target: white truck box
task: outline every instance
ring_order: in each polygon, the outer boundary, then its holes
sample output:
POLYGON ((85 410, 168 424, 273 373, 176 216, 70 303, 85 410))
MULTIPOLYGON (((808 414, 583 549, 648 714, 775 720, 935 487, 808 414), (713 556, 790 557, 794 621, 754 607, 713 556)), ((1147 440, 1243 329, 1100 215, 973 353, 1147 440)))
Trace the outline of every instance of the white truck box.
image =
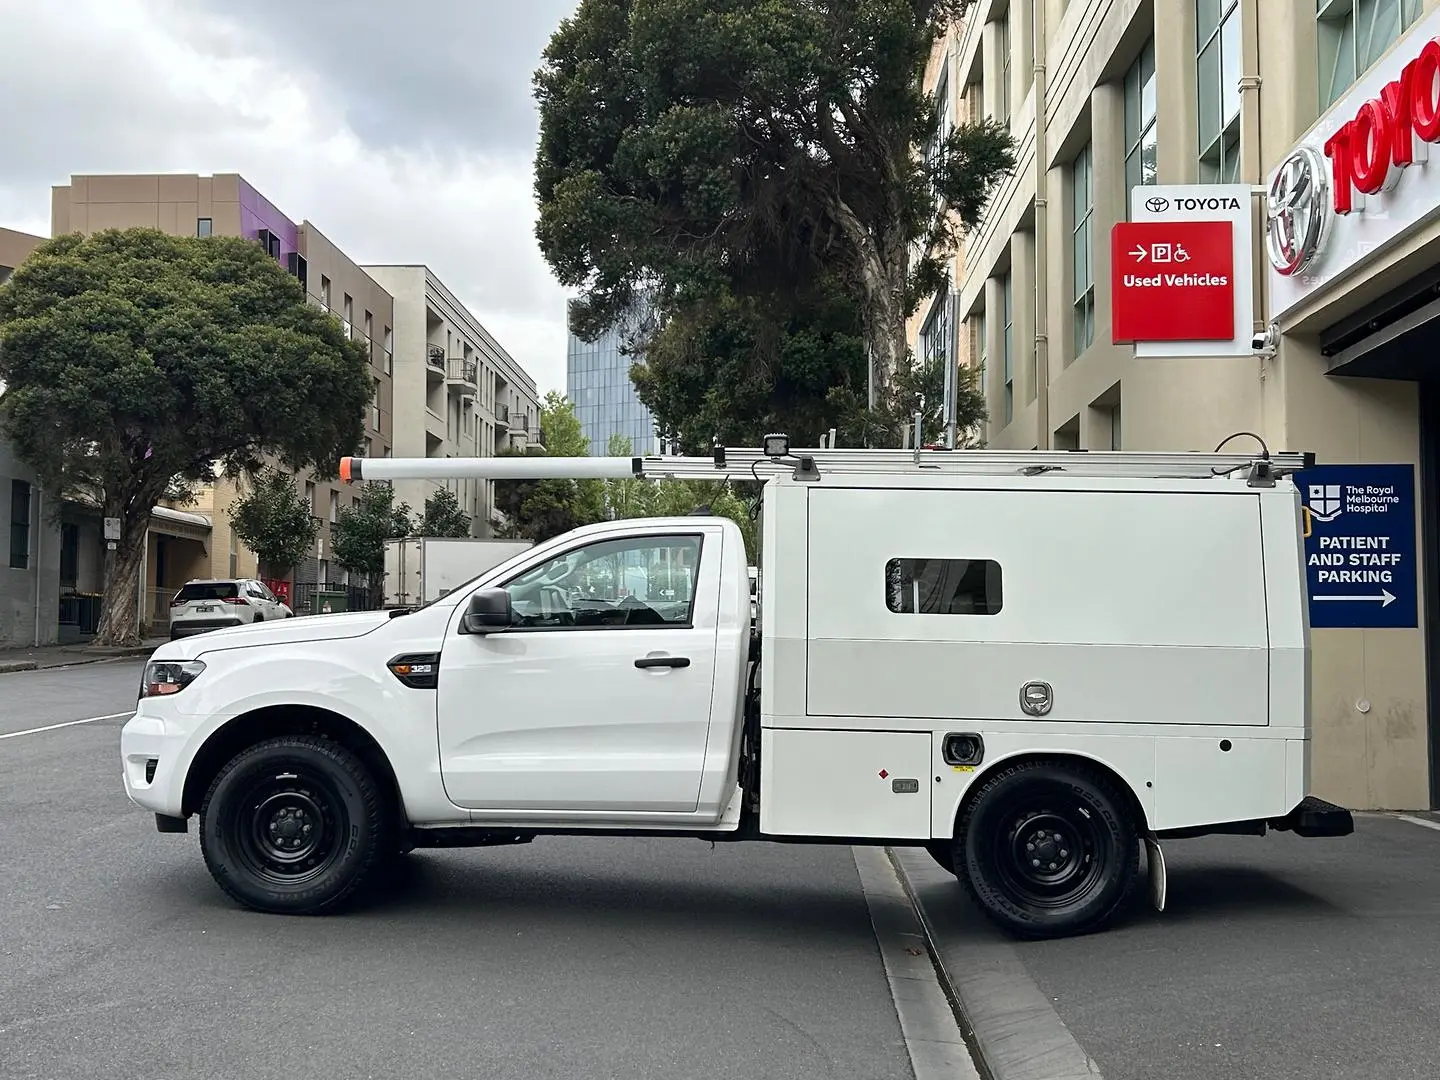
POLYGON ((532 541, 467 538, 410 537, 387 540, 385 544, 385 580, 384 603, 388 608, 417 606, 433 601, 452 589, 502 563, 532 546, 532 541))

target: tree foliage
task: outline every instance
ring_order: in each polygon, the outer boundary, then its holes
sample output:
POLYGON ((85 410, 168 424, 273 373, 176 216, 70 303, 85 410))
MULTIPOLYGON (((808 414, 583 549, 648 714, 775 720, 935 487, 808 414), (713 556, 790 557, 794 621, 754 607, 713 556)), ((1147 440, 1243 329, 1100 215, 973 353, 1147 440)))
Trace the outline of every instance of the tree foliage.
POLYGON ((421 517, 415 527, 415 533, 423 537, 462 538, 470 535, 471 519, 461 506, 455 493, 448 488, 438 488, 427 497, 421 517))
POLYGON ((335 562, 348 571, 367 576, 374 606, 379 607, 383 596, 384 550, 386 540, 410 536, 414 531, 411 509, 406 502, 396 503, 394 488, 384 482, 372 482, 363 485, 353 504, 340 510, 337 521, 332 527, 332 551, 335 562))
POLYGON ((231 474, 258 469, 267 455, 290 469, 312 468, 325 479, 335 474, 340 456, 355 452, 363 437, 363 415, 372 393, 366 354, 347 338, 336 320, 307 304, 300 283, 253 242, 235 238, 170 236, 152 228, 60 236, 41 244, 0 290, 0 375, 7 387, 0 401, 0 428, 49 493, 96 503, 105 516, 121 519, 121 537, 106 566, 98 642, 126 645, 140 640, 134 600, 149 513, 172 484, 211 481, 217 460, 231 474))
MULTIPOLYGON (((505 517, 505 522, 497 531, 503 537, 541 542, 580 526, 604 519, 604 481, 547 478, 535 480, 494 482, 495 506, 505 517)), ((570 401, 552 390, 541 403, 539 417, 543 446, 502 452, 502 457, 523 454, 567 457, 588 456, 589 445, 570 401)))
POLYGON ((234 533, 245 546, 255 552, 261 564, 275 577, 284 577, 308 555, 319 529, 312 508, 297 487, 296 476, 287 470, 271 467, 262 471, 229 511, 234 533))
POLYGON ((559 281, 586 293, 574 312, 576 332, 590 338, 612 325, 645 293, 672 319, 697 305, 705 314, 699 331, 724 329, 723 312, 731 299, 772 330, 749 344, 757 374, 739 381, 751 395, 773 378, 790 336, 773 330, 790 324, 769 306, 833 284, 857 306, 860 336, 874 359, 877 398, 889 405, 893 378, 906 363, 906 320, 944 281, 944 261, 978 219, 995 184, 1015 163, 1007 126, 992 120, 958 124, 942 134, 938 107, 922 90, 922 72, 939 37, 970 5, 966 0, 583 0, 554 34, 535 78, 541 121, 535 184, 541 211, 536 235, 559 281))

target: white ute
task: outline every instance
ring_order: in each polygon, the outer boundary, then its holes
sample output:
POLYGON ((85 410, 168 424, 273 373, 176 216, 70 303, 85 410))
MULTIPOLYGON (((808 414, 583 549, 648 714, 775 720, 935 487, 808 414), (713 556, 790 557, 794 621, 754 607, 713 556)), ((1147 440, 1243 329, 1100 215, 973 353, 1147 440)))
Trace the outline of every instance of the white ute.
POLYGON ((1285 829, 1310 837, 1350 834, 1350 812, 1310 796, 1309 640, 1299 502, 1291 474, 1311 460, 1303 454, 792 450, 776 435, 758 452, 717 449, 712 458, 345 459, 341 475, 352 481, 421 477, 662 476, 763 478, 758 625, 754 625, 743 535, 731 520, 703 515, 594 524, 535 546, 415 611, 356 613, 225 630, 160 646, 146 666, 136 712, 120 737, 125 790, 167 832, 184 832, 197 813, 203 855, 218 885, 240 904, 271 913, 319 913, 339 907, 386 861, 413 848, 525 843, 542 834, 616 834, 923 847, 960 879, 989 917, 1017 936, 1059 936, 1104 926, 1137 883, 1144 846, 1155 906, 1165 907, 1161 839, 1285 829))

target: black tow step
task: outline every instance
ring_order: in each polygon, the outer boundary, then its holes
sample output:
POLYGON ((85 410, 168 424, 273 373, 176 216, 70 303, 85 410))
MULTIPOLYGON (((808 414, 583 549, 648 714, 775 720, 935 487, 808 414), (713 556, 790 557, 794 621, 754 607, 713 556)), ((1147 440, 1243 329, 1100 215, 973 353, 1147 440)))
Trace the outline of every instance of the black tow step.
POLYGON ((1283 831, 1291 831, 1301 837, 1335 837, 1351 835, 1354 831, 1353 817, 1350 810, 1313 796, 1307 796, 1284 817, 1268 820, 1270 827, 1283 831))

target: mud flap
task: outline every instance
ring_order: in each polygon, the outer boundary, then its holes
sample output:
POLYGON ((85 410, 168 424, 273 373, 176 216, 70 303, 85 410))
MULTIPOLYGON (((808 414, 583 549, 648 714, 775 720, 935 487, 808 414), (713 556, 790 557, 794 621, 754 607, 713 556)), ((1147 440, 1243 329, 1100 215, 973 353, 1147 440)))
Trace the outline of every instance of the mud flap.
POLYGON ((1166 867, 1163 853, 1159 840, 1152 836, 1146 836, 1145 843, 1150 883, 1151 901, 1156 910, 1162 913, 1165 909, 1167 890, 1166 867))

